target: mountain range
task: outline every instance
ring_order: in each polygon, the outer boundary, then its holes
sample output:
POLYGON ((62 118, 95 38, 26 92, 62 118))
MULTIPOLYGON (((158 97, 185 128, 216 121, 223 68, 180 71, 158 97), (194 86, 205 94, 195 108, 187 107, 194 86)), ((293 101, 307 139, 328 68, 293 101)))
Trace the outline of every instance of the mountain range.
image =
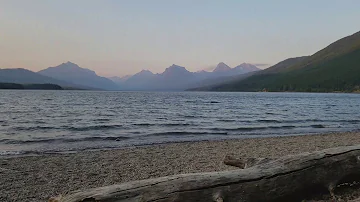
POLYGON ((143 70, 133 75, 129 75, 124 77, 115 77, 107 78, 97 75, 94 71, 83 68, 71 62, 64 63, 57 66, 48 68, 37 72, 33 72, 26 69, 0 69, 0 83, 27 84, 51 84, 58 85, 66 89, 73 88, 78 89, 111 90, 152 91, 182 91, 187 89, 201 91, 273 91, 326 92, 360 92, 360 31, 355 34, 342 38, 310 56, 305 56, 290 58, 280 62, 262 71, 254 65, 245 63, 232 68, 221 61, 212 71, 206 71, 190 72, 184 67, 174 64, 167 68, 161 73, 155 74, 148 70, 143 70))
POLYGON ((109 79, 104 77, 98 76, 94 71, 87 69, 79 67, 78 65, 71 62, 67 62, 57 66, 48 68, 40 71, 38 73, 44 76, 50 77, 55 79, 60 80, 77 85, 84 86, 93 89, 116 90, 118 90, 119 86, 109 79))
POLYGON ((195 72, 190 72, 184 67, 179 66, 175 64, 165 69, 163 73, 159 74, 155 74, 148 70, 143 70, 135 75, 131 75, 120 78, 120 77, 105 78, 98 75, 93 71, 88 69, 82 68, 76 64, 71 62, 66 62, 54 67, 47 68, 38 72, 33 72, 26 69, 0 69, 0 83, 36 84, 52 84, 59 85, 67 89, 81 89, 104 90, 120 90, 163 91, 178 91, 201 86, 201 83, 212 84, 218 83, 216 79, 243 74, 259 70, 256 66, 244 63, 234 68, 231 68, 222 62, 218 64, 214 71, 210 72, 205 71, 195 72))
POLYGON ((354 34, 341 39, 333 43, 312 55, 292 58, 287 59, 267 69, 252 74, 248 74, 236 79, 219 84, 190 89, 200 91, 275 91, 320 92, 360 92, 360 31, 354 34))
POLYGON ((76 87, 76 85, 59 80, 46 76, 36 73, 26 69, 19 68, 17 69, 0 69, 0 82, 5 83, 9 83, 30 84, 36 84, 34 83, 41 84, 55 84, 60 85, 66 87, 76 87))
POLYGON ((244 63, 234 68, 229 67, 229 66, 222 62, 217 65, 217 67, 211 72, 206 71, 192 72, 189 71, 184 67, 174 64, 167 68, 166 68, 164 72, 159 74, 155 74, 148 70, 143 70, 136 74, 132 76, 127 76, 122 78, 116 77, 111 78, 114 82, 118 83, 122 91, 123 90, 140 90, 147 91, 145 90, 156 91, 177 91, 184 90, 188 88, 201 86, 201 83, 205 82, 209 82, 212 84, 218 83, 216 79, 224 77, 236 76, 250 72, 259 71, 260 69, 255 66, 250 64, 244 63))

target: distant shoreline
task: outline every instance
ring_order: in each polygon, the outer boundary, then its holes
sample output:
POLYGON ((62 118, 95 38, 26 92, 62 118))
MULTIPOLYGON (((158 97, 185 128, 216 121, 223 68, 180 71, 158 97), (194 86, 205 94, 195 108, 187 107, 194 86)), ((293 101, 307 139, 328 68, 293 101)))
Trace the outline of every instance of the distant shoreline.
POLYGON ((64 88, 58 85, 54 84, 28 84, 10 83, 0 83, 0 89, 7 90, 64 90, 64 88))
POLYGON ((35 83, 33 84, 29 84, 11 83, 1 83, 0 81, 0 90, 84 90, 84 89, 68 87, 64 87, 56 84, 52 84, 48 83, 40 84, 35 83))
POLYGON ((182 92, 214 92, 231 93, 323 93, 331 93, 338 94, 336 93, 343 94, 360 94, 360 91, 348 91, 350 92, 342 91, 327 91, 329 92, 323 91, 316 92, 312 91, 230 91, 212 90, 200 90, 192 89, 188 89, 182 92))
POLYGON ((334 94, 360 94, 360 91, 346 92, 335 91, 333 92, 314 92, 308 91, 310 92, 304 91, 216 91, 198 90, 194 90, 190 89, 190 90, 169 91, 165 91, 159 90, 160 91, 152 90, 112 90, 90 89, 85 89, 68 87, 64 87, 54 84, 27 84, 7 83, 0 83, 0 90, 66 90, 93 91, 115 92, 154 92, 152 93, 159 92, 188 92, 193 93, 191 92, 197 93, 195 92, 214 93, 312 93, 329 94, 333 93, 334 94), (10 84, 14 86, 9 87, 2 85, 4 84, 10 84))

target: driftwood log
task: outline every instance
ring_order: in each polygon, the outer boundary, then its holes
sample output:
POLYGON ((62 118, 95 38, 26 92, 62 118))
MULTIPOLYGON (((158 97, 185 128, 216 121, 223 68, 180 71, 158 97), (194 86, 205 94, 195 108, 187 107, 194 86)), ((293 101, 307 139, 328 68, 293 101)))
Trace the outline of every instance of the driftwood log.
POLYGON ((131 182, 122 184, 91 189, 84 191, 79 191, 61 198, 53 201, 68 202, 143 202, 147 201, 158 202, 185 202, 189 201, 208 202, 212 201, 216 202, 255 201, 299 201, 318 193, 325 193, 329 191, 332 193, 336 185, 349 181, 351 182, 360 180, 360 145, 356 146, 340 147, 309 153, 304 153, 297 155, 288 156, 253 166, 249 168, 230 171, 192 174, 185 174, 131 182))
POLYGON ((237 167, 241 169, 249 168, 254 166, 266 163, 272 161, 276 160, 275 159, 265 158, 237 158, 227 155, 224 160, 224 164, 231 166, 237 167))

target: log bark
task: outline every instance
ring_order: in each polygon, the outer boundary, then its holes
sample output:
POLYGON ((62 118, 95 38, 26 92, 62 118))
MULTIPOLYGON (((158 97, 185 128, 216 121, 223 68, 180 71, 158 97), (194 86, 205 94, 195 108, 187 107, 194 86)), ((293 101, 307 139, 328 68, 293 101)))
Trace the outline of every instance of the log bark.
POLYGON ((63 202, 149 202, 185 202, 189 201, 206 202, 212 201, 219 202, 231 202, 240 201, 244 202, 261 201, 299 201, 319 192, 333 191, 332 189, 338 184, 348 181, 360 181, 360 145, 357 146, 339 147, 315 152, 283 157, 263 164, 256 165, 247 169, 241 169, 230 171, 192 174, 185 174, 138 181, 104 187, 96 188, 84 191, 79 191, 57 200, 63 202))
POLYGON ((356 199, 355 199, 349 202, 360 202, 360 198, 356 199))
POLYGON ((224 164, 231 166, 237 167, 241 169, 249 168, 254 166, 257 165, 263 164, 271 161, 275 159, 265 158, 237 158, 227 155, 224 160, 224 164))

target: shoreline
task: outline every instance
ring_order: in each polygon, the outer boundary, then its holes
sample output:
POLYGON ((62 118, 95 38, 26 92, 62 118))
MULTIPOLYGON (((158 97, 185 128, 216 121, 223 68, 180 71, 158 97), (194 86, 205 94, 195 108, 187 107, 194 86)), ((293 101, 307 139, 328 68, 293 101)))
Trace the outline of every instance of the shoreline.
POLYGON ((352 131, 335 132, 315 133, 296 134, 288 135, 284 135, 268 136, 262 135, 256 136, 235 138, 207 140, 198 140, 178 141, 166 142, 154 143, 134 145, 120 147, 100 148, 90 149, 76 150, 54 151, 46 151, 42 152, 36 151, 28 151, 24 153, 14 154, 10 154, 0 155, 0 159, 5 158, 29 157, 34 156, 54 155, 58 155, 75 154, 85 152, 98 152, 115 150, 132 149, 139 149, 148 147, 159 146, 163 146, 175 144, 188 144, 195 143, 193 144, 211 142, 215 143, 220 142, 218 143, 229 141, 240 141, 250 139, 255 139, 278 138, 290 138, 300 136, 311 136, 339 134, 348 133, 360 133, 360 130, 354 130, 352 131))
POLYGON ((0 201, 46 201, 51 197, 74 191, 138 180, 187 173, 223 171, 237 169, 223 164, 224 157, 229 154, 238 157, 276 157, 320 150, 327 148, 360 144, 360 132, 348 132, 344 133, 317 134, 274 137, 265 137, 227 140, 172 143, 130 147, 106 150, 82 151, 71 153, 57 153, 28 156, 14 156, 0 159, 0 201))

